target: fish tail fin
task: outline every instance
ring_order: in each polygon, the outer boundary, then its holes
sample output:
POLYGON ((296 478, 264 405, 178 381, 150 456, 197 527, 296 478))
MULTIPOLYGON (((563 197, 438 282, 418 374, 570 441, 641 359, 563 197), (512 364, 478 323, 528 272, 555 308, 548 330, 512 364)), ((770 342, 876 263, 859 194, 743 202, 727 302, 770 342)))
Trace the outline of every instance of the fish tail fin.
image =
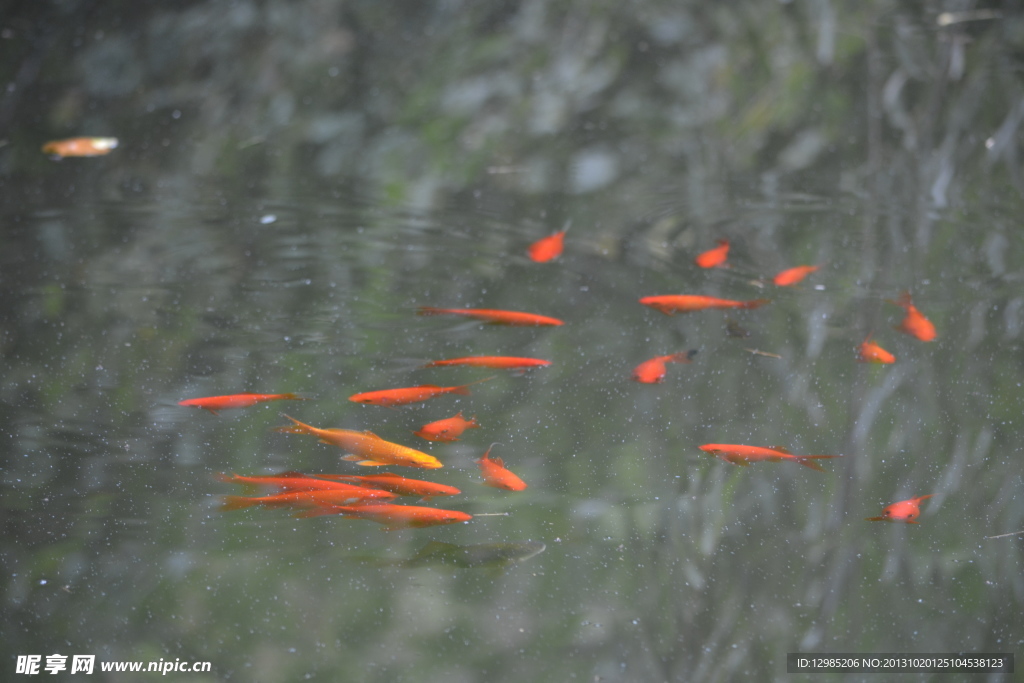
POLYGON ((668 362, 685 363, 689 363, 693 357, 697 352, 696 348, 691 350, 685 351, 672 354, 665 359, 668 362))
POLYGON ((218 481, 226 483, 234 483, 237 478, 236 474, 216 473, 212 476, 218 481))
POLYGON ((310 400, 309 398, 301 396, 298 394, 293 392, 289 392, 281 395, 281 399, 288 400, 297 400, 301 401, 310 400))
POLYGON ((744 309, 755 309, 767 304, 772 300, 765 298, 760 298, 753 300, 744 302, 740 307, 744 309))
POLYGON ((905 290, 895 299, 886 299, 887 302, 900 307, 906 309, 912 304, 911 296, 909 291, 905 290))
POLYGON ((919 497, 915 500, 920 501, 921 501, 934 496, 934 494, 930 494, 923 496, 919 497))
POLYGON ((877 517, 873 517, 865 518, 865 521, 889 521, 889 517, 879 516, 877 517))
POLYGON ((495 379, 496 376, 489 377, 478 380, 456 387, 452 387, 450 393, 453 393, 461 395, 470 395, 470 392, 467 387, 477 384, 495 379))
POLYGON ((272 429, 274 432, 281 433, 286 433, 303 434, 308 433, 306 429, 296 426, 283 426, 272 429))
POLYGON ((274 429, 275 432, 288 433, 315 433, 313 427, 297 420, 289 415, 282 413, 281 415, 292 422, 294 424, 292 425, 280 427, 274 429))
POLYGON ((417 315, 441 315, 445 313, 445 309, 429 306, 421 306, 417 308, 417 315))
POLYGON ((796 461, 800 464, 815 470, 824 472, 825 470, 819 464, 815 462, 815 459, 841 457, 828 455, 824 456, 820 455, 814 455, 812 456, 796 456, 796 461))
POLYGON ((260 501, 258 499, 242 496, 229 495, 224 497, 221 507, 219 509, 222 511, 229 511, 243 509, 251 506, 258 505, 260 501))

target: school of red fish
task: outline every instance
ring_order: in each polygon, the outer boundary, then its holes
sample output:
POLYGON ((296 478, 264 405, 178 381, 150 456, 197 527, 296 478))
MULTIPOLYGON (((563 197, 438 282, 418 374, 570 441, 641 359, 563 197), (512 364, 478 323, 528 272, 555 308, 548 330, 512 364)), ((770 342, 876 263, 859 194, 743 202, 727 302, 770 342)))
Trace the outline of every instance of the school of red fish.
MULTIPOLYGON (((369 475, 339 474, 313 474, 292 471, 271 475, 217 475, 218 480, 273 492, 266 495, 224 497, 222 511, 255 507, 292 509, 297 517, 339 516, 376 522, 388 530, 467 522, 474 517, 466 512, 429 506, 396 504, 395 497, 413 497, 425 503, 436 497, 457 496, 462 492, 454 486, 388 473, 369 475)), ((276 428, 277 432, 311 436, 346 453, 340 459, 362 467, 397 466, 425 469, 443 468, 443 463, 433 455, 385 439, 369 431, 314 427, 285 414, 290 423, 276 428)), ((792 462, 820 472, 826 471, 818 461, 843 457, 839 455, 794 455, 783 447, 709 443, 696 448, 728 463, 745 467, 759 462, 792 462)), ((466 384, 451 386, 426 385, 379 389, 353 394, 348 400, 362 404, 392 408, 426 402, 444 395, 470 395, 472 385, 494 379, 490 377, 466 384)), ((642 297, 639 303, 669 315, 712 309, 756 309, 771 303, 767 298, 739 301, 700 295, 669 294, 642 297)), ((463 316, 491 325, 522 326, 560 326, 563 321, 547 316, 517 311, 421 306, 417 314, 463 316)), ((550 360, 503 356, 470 356, 430 361, 420 367, 428 368, 468 366, 510 370, 520 373, 552 364, 550 360)), ((295 393, 263 394, 247 393, 181 400, 179 405, 205 409, 216 415, 219 411, 247 407, 271 401, 307 400, 295 393)), ((498 457, 491 457, 492 444, 476 461, 482 484, 508 492, 522 492, 528 485, 498 457)), ((429 442, 455 442, 466 430, 482 428, 475 416, 467 418, 461 413, 425 424, 412 434, 429 442)), ((904 309, 904 317, 895 329, 926 343, 937 338, 935 327, 914 305, 908 291, 887 302, 904 309)), ((632 380, 645 384, 662 383, 668 374, 667 364, 690 364, 697 350, 686 350, 653 357, 634 367, 632 380)), ((921 502, 935 495, 929 494, 888 504, 880 515, 865 519, 916 524, 921 502)), ((548 263, 562 256, 566 229, 533 242, 526 249, 527 256, 536 263, 548 263)), ((858 348, 853 360, 866 363, 893 364, 897 358, 876 343, 870 331, 858 348)), ((719 239, 716 247, 695 256, 694 263, 701 268, 728 268, 729 240, 719 239)), ((820 265, 798 265, 779 272, 771 281, 778 287, 793 287, 819 270, 820 265)), ((748 348, 753 353, 778 358, 775 354, 748 348)))

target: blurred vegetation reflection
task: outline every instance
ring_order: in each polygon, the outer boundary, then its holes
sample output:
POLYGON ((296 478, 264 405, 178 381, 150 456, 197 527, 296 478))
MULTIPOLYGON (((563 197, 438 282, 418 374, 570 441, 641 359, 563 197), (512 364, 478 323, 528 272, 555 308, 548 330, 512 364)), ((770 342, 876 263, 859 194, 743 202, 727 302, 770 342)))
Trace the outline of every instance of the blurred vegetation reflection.
POLYGON ((1021 537, 985 538, 1024 529, 1020 456, 1024 309, 1020 151, 1024 18, 1013 3, 835 2, 427 3, 199 1, 179 4, 75 1, 9 7, 0 30, 0 287, 3 565, 1 646, 10 663, 20 654, 95 654, 99 660, 211 660, 214 680, 780 680, 787 652, 1015 652, 1023 642, 1021 537), (450 506, 480 516, 465 525, 393 532, 346 518, 295 519, 280 511, 219 513, 217 472, 352 471, 329 446, 272 433, 285 422, 274 404, 213 415, 175 405, 183 398, 247 391, 298 392, 315 400, 287 409, 315 426, 365 429, 413 446, 412 429, 462 410, 482 427, 427 450, 445 462, 436 479, 464 489, 450 506), (732 467, 697 450, 705 442, 787 446, 794 453, 843 454, 816 472, 784 462, 732 467), (418 384, 462 385, 495 374, 466 395, 399 410, 349 403, 353 392, 418 384), (636 303, 641 296, 677 293, 773 300, 761 310, 665 316, 636 303), (417 306, 501 308, 561 317, 560 328, 498 328, 460 319, 416 317, 417 306), (495 353, 551 359, 552 366, 520 375, 481 369, 419 368, 426 360, 495 353), (105 158, 51 160, 39 151, 44 141, 77 135, 117 136, 120 146, 105 158), (517 494, 482 488, 474 462, 493 441, 530 489, 517 494), (908 290, 939 331, 927 345, 893 330, 904 312, 887 302, 908 290), (645 358, 698 349, 656 386, 629 382, 630 371, 645 358), (927 494, 918 526, 863 522, 893 501, 927 494), (568 225, 564 256, 550 265, 529 262, 526 245, 568 225), (856 348, 869 334, 897 357, 892 366, 856 364, 856 348), (730 268, 700 270, 692 257, 728 238, 730 268), (796 288, 773 287, 773 274, 800 263, 822 267, 796 288))

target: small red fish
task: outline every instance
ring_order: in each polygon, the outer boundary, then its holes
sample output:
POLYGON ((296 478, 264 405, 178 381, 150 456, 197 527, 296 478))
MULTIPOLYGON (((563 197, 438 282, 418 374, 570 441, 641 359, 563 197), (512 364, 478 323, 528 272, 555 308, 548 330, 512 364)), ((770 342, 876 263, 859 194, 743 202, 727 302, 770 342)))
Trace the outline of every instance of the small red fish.
POLYGON ((476 461, 483 477, 485 485, 510 491, 520 491, 527 488, 527 484, 516 475, 505 468, 501 458, 489 459, 489 454, 494 444, 492 444, 481 458, 476 461))
POLYGON ((108 137, 79 137, 46 142, 42 147, 42 152, 56 158, 73 157, 88 157, 106 155, 118 146, 118 138, 108 137))
POLYGON ((216 414, 221 410, 248 407, 260 403, 278 400, 307 400, 294 393, 274 394, 265 394, 243 393, 242 394, 197 398, 180 401, 178 405, 202 408, 216 414))
POLYGON ((388 491, 344 484, 345 488, 337 488, 303 491, 298 491, 259 497, 225 496, 221 507, 222 511, 236 510, 258 505, 271 508, 287 507, 298 508, 318 508, 328 506, 348 505, 370 500, 385 501, 395 498, 395 494, 388 491))
POLYGON ((400 496, 417 496, 426 501, 435 496, 459 495, 461 491, 455 487, 422 480, 403 477, 392 473, 383 473, 376 475, 316 475, 328 479, 341 481, 346 483, 389 491, 400 496))
POLYGON ((351 518, 365 519, 383 524, 386 531, 407 528, 418 528, 469 521, 473 516, 465 512, 427 507, 390 504, 368 504, 366 505, 319 507, 302 513, 296 516, 309 517, 336 514, 351 518))
POLYGON ((936 331, 934 325, 912 304, 910 292, 903 292, 897 300, 887 300, 891 303, 905 309, 906 314, 900 325, 894 328, 915 337, 922 341, 927 342, 933 341, 936 337, 936 331))
POLYGON ((859 355, 858 362, 866 362, 884 364, 890 364, 895 362, 895 356, 878 345, 870 341, 872 335, 869 335, 859 347, 859 355))
POLYGON ((417 310, 419 315, 460 315, 481 320, 488 324, 516 326, 559 326, 565 324, 560 319, 529 313, 490 309, 449 309, 424 306, 417 310))
POLYGON ((427 401, 432 398, 446 394, 471 395, 467 387, 477 383, 494 379, 490 377, 464 385, 449 387, 443 387, 435 385, 421 385, 410 387, 374 391, 355 394, 349 397, 350 401, 371 405, 377 405, 390 407, 427 401))
POLYGON ((920 513, 919 504, 922 501, 933 496, 935 494, 929 494, 923 496, 894 503, 885 507, 881 516, 865 518, 868 521, 891 521, 889 522, 901 521, 910 524, 918 524, 916 520, 920 513))
POLYGON ((706 444, 698 447, 702 450, 730 463, 747 467, 751 462, 762 461, 792 461, 815 470, 824 471, 814 460, 818 459, 843 457, 838 455, 811 455, 799 456, 790 454, 788 450, 780 447, 772 448, 727 444, 706 444))
POLYGON ((460 366, 483 367, 498 369, 525 369, 551 365, 550 361, 539 359, 523 357, 493 356, 474 356, 432 361, 420 366, 424 368, 433 367, 460 366))
POLYGON ((528 254, 531 260, 539 263, 546 262, 553 260, 562 254, 564 237, 566 230, 562 230, 539 240, 530 245, 528 249, 528 254))
POLYGON ((342 489, 346 488, 345 484, 340 485, 335 481, 312 477, 299 472, 290 471, 274 475, 242 476, 235 474, 230 475, 222 473, 215 475, 218 480, 227 483, 234 483, 252 486, 274 486, 284 492, 293 491, 306 491, 324 489, 342 489))
POLYGON ((721 266, 727 259, 730 244, 728 240, 720 239, 716 241, 719 246, 698 255, 695 259, 695 264, 702 268, 709 268, 721 266))
POLYGON ((642 304, 654 308, 667 315, 691 312, 712 308, 755 309, 770 302, 770 299, 758 299, 746 301, 737 301, 697 295, 663 295, 643 297, 638 301, 642 304))
POLYGON ((660 383, 663 379, 667 372, 666 363, 689 363, 692 358, 697 352, 697 350, 693 350, 662 356, 655 357, 643 362, 633 370, 632 379, 642 383, 660 383))
POLYGON ((459 441, 458 437, 467 429, 479 427, 475 417, 465 420, 461 411, 454 416, 424 425, 419 431, 415 431, 414 434, 429 441, 450 442, 459 441))
POLYGON ((819 269, 819 266, 803 265, 787 269, 777 274, 773 280, 774 284, 778 286, 791 286, 803 280, 810 274, 819 269))

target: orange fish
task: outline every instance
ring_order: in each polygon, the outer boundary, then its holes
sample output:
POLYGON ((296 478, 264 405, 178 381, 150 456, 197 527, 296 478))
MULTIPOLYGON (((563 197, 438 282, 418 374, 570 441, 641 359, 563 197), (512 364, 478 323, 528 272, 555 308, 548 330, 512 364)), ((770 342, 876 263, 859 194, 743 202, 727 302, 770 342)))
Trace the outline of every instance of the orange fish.
POLYGON ((562 230, 539 240, 530 245, 528 249, 528 254, 531 260, 539 263, 546 262, 553 260, 562 254, 564 237, 566 230, 562 230))
POLYGON ((460 440, 458 438, 467 428, 479 428, 475 416, 466 421, 461 412, 452 417, 432 422, 424 426, 413 434, 430 441, 452 442, 460 440))
POLYGON ((527 484, 516 475, 505 468, 501 458, 490 459, 489 454, 494 444, 492 444, 481 458, 476 461, 483 477, 485 485, 510 491, 520 491, 527 488, 527 484))
POLYGON ((417 528, 470 521, 472 515, 459 511, 441 509, 428 507, 387 504, 368 504, 366 505, 320 507, 301 513, 296 516, 305 517, 338 514, 351 518, 360 518, 384 524, 385 531, 407 528, 417 528))
POLYGON ((202 408, 216 414, 221 410, 248 407, 260 403, 278 400, 307 400, 293 393, 275 394, 265 394, 243 393, 242 394, 197 398, 180 401, 178 405, 202 408))
POLYGON ((660 383, 663 379, 667 372, 665 364, 669 362, 678 363, 689 363, 691 358, 697 353, 696 349, 663 356, 655 357, 643 362, 633 370, 632 379, 642 383, 660 383))
POLYGON ((809 275, 819 269, 819 266, 803 265, 785 270, 777 274, 773 280, 774 284, 778 286, 791 286, 801 281, 809 275))
POLYGON ((449 387, 442 387, 435 385, 420 385, 412 387, 399 388, 360 393, 349 397, 350 401, 371 405, 376 405, 390 407, 427 401, 432 398, 446 394, 471 395, 467 387, 480 382, 487 381, 494 378, 490 377, 464 385, 449 387))
POLYGON ((309 434, 319 437, 322 442, 340 447, 353 455, 343 456, 343 460, 355 462, 362 466, 396 465, 435 469, 443 466, 441 462, 429 454, 385 440, 371 432, 339 429, 320 429, 300 422, 285 414, 295 425, 276 428, 276 432, 309 434))
POLYGON ((792 461, 815 470, 825 471, 813 460, 817 459, 843 457, 836 455, 811 455, 799 456, 790 454, 786 449, 780 447, 768 448, 742 445, 720 444, 705 444, 698 448, 723 460, 737 465, 746 466, 755 461, 792 461))
POLYGON ((438 496, 456 495, 462 493, 458 488, 432 482, 417 479, 407 478, 391 473, 383 473, 376 475, 363 476, 349 475, 317 475, 328 479, 341 481, 346 483, 389 491, 400 496, 418 496, 425 500, 438 496))
POLYGON ((726 262, 730 245, 728 240, 721 239, 716 241, 719 246, 698 255, 695 259, 695 264, 702 268, 710 268, 720 266, 726 262))
POLYGON ((859 347, 859 355, 858 362, 866 362, 884 364, 890 364, 895 362, 895 356, 878 345, 870 341, 872 335, 869 335, 859 347))
POLYGON ((758 299, 746 301, 736 301, 696 295, 663 295, 643 297, 638 301, 642 304, 654 308, 668 315, 691 312, 712 308, 722 308, 755 309, 770 302, 770 299, 758 299))
POLYGON ((906 314, 900 325, 894 328, 915 337, 924 342, 929 342, 935 340, 936 334, 934 325, 912 304, 910 293, 904 291, 897 300, 887 300, 890 302, 905 309, 906 314))
POLYGON ((489 324, 516 326, 559 326, 565 324, 561 320, 551 317, 522 312, 488 309, 450 309, 422 306, 417 311, 419 315, 442 315, 446 314, 466 316, 482 320, 489 324))
POLYGON ((866 518, 867 521, 901 521, 910 524, 918 524, 916 520, 920 513, 919 504, 922 501, 933 496, 935 494, 929 494, 923 496, 894 503, 884 508, 881 516, 866 518))
POLYGON ((235 474, 230 475, 221 473, 214 476, 220 481, 228 483, 235 483, 253 486, 272 486, 285 491, 305 491, 323 489, 344 488, 344 484, 339 486, 337 482, 308 476, 299 472, 290 471, 274 475, 242 476, 235 474))
POLYGON ((329 506, 347 505, 371 500, 384 501, 391 500, 396 497, 394 493, 382 490, 350 485, 346 485, 344 489, 338 488, 304 491, 297 491, 261 497, 225 496, 220 510, 225 511, 241 509, 257 505, 272 508, 286 507, 299 508, 317 508, 329 506))
POLYGON ((118 146, 118 138, 106 137, 79 137, 67 139, 50 141, 42 145, 42 152, 56 158, 73 157, 88 157, 106 155, 118 146))
POLYGON ((524 369, 551 365, 550 361, 532 358, 499 356, 473 356, 459 358, 431 361, 420 367, 426 368, 431 367, 461 366, 484 367, 498 369, 524 369))

